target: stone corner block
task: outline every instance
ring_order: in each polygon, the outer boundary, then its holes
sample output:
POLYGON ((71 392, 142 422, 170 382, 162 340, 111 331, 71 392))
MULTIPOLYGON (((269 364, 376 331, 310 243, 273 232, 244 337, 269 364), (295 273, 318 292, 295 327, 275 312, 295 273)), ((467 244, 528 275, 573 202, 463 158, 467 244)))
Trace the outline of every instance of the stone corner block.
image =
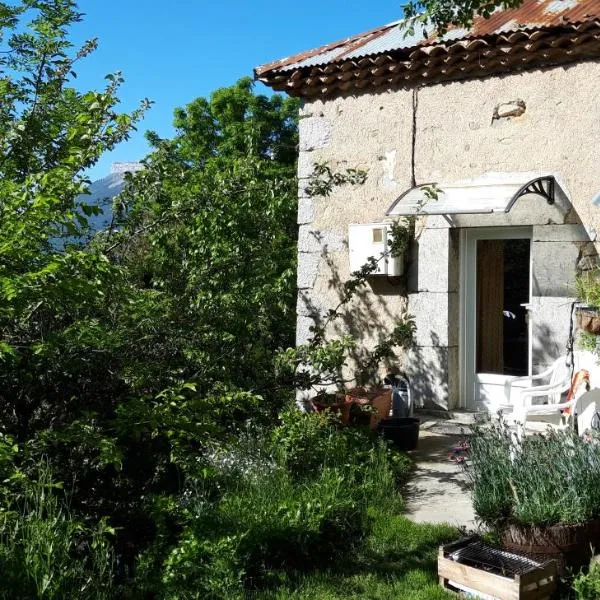
POLYGON ((315 218, 315 203, 313 199, 308 197, 300 197, 298 201, 298 205, 297 222, 300 225, 309 224, 313 222, 315 218))
POLYGON ((301 289, 306 289, 313 288, 317 276, 319 261, 319 255, 315 253, 305 253, 299 252, 298 257, 297 288, 301 289))
POLYGON ((299 125, 300 151, 309 151, 327 147, 331 141, 333 126, 329 119, 322 117, 308 117, 300 120, 299 125))
POLYGON ((301 315, 297 317, 296 328, 296 345, 301 345, 306 343, 313 335, 310 329, 315 323, 313 319, 309 317, 301 315))
POLYGON ((332 230, 312 230, 309 224, 299 226, 298 239, 298 251, 301 253, 325 253, 341 251, 344 247, 344 237, 340 232, 332 230))

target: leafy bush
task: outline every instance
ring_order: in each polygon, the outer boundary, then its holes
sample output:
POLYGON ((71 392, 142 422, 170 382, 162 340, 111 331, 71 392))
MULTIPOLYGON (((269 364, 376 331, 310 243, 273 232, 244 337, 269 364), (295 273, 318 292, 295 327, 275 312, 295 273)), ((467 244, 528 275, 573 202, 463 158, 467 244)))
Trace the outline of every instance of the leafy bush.
POLYGON ((590 565, 589 571, 586 573, 581 573, 575 577, 572 586, 578 600, 600 600, 600 563, 593 561, 590 565))
POLYGON ((394 451, 385 442, 358 428, 341 428, 337 416, 329 411, 311 413, 300 416, 297 410, 292 409, 281 413, 279 426, 273 429, 271 436, 274 454, 278 456, 279 461, 295 476, 300 477, 313 473, 317 469, 325 467, 335 467, 351 469, 364 475, 371 472, 373 457, 378 453, 386 458, 381 460, 391 471, 397 486, 405 481, 413 465, 408 455, 394 451))
POLYGON ((23 499, 18 504, 18 511, 4 512, 0 517, 0 595, 4 598, 78 599, 83 597, 99 599, 112 597, 113 566, 112 553, 107 535, 113 532, 103 521, 95 527, 89 527, 69 514, 64 497, 58 485, 53 483, 47 467, 41 467, 37 481, 25 483, 23 499))
POLYGON ((284 471, 278 470, 263 479, 245 479, 227 492, 219 502, 207 506, 199 497, 190 511, 191 518, 184 534, 165 562, 162 579, 166 598, 234 598, 246 588, 259 587, 276 580, 280 570, 306 571, 319 565, 329 564, 337 556, 350 552, 360 541, 366 528, 366 509, 351 492, 342 473, 327 468, 309 481, 298 484, 284 471))
POLYGON ((600 516, 600 450, 597 445, 584 440, 571 431, 548 431, 545 435, 528 436, 519 442, 506 424, 501 422, 484 429, 475 429, 471 441, 471 461, 467 469, 472 489, 475 512, 483 522, 491 525, 512 522, 531 525, 578 524, 600 516))
POLYGON ((235 537, 223 537, 216 540, 205 539, 188 529, 181 537, 178 545, 170 553, 165 562, 162 580, 164 587, 164 597, 170 599, 202 598, 207 600, 237 598, 242 594, 241 579, 244 572, 239 567, 238 553, 240 540, 235 537))
POLYGON ((410 461, 392 450, 384 443, 361 431, 340 428, 335 416, 324 414, 303 415, 291 410, 283 413, 280 425, 272 431, 249 431, 239 437, 238 441, 210 452, 206 463, 210 468, 210 482, 189 490, 184 511, 185 532, 163 563, 161 583, 165 597, 236 598, 245 590, 263 588, 280 581, 284 574, 303 573, 333 564, 341 557, 349 558, 361 547, 370 529, 375 508, 382 509, 392 501, 396 510, 401 510, 401 499, 397 492, 398 483, 404 480, 410 468, 410 461))
POLYGON ((299 417, 298 410, 292 409, 282 413, 280 417, 280 425, 273 430, 272 435, 273 448, 281 463, 296 476, 301 476, 313 473, 317 468, 339 461, 347 449, 347 437, 340 433, 339 421, 335 415, 328 411, 310 413, 299 417))
POLYGON ((600 269, 598 268, 583 272, 576 278, 576 290, 578 298, 587 305, 600 308, 600 269))

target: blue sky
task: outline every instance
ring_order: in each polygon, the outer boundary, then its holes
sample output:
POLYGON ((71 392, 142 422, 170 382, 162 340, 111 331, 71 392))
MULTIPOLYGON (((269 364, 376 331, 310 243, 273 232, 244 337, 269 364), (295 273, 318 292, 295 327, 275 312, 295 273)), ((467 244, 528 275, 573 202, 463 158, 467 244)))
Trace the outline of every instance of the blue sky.
MULTIPOLYGON (((147 97, 156 102, 136 133, 130 140, 103 157, 90 174, 94 180, 108 174, 111 161, 138 160, 148 151, 142 133, 149 128, 164 136, 170 136, 173 108, 184 105, 199 96, 207 96, 215 89, 232 84, 240 77, 251 74, 255 66, 396 20, 401 16, 401 1, 385 0, 373 4, 356 0, 306 0, 302 3, 270 0, 241 1, 175 0, 168 1, 80 0, 79 7, 86 15, 83 22, 74 28, 72 39, 77 42, 92 37, 99 37, 100 48, 78 65, 78 84, 81 89, 96 89, 102 86, 104 74, 120 70, 127 79, 120 94, 123 110, 132 110, 141 98, 147 97)), ((267 91, 263 86, 257 85, 257 91, 267 91)))

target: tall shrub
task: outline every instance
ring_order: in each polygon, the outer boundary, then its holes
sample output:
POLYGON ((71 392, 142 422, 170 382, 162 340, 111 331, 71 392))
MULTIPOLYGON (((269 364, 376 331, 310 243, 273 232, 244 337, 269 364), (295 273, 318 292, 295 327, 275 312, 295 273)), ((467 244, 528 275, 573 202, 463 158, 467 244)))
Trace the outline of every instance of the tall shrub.
POLYGON ((24 0, 0 5, 0 63, 3 73, 0 89, 0 431, 16 443, 22 474, 32 477, 42 457, 48 461, 57 480, 72 492, 71 513, 97 523, 107 516, 114 527, 121 575, 131 571, 138 553, 158 540, 167 544, 180 532, 175 518, 166 508, 175 505, 188 479, 201 481, 205 478, 198 460, 214 441, 229 438, 246 419, 273 413, 286 394, 273 385, 275 350, 292 342, 294 317, 296 101, 256 95, 247 79, 175 112, 176 134, 171 141, 149 134, 154 149, 142 170, 116 204, 112 226, 88 242, 87 218, 99 209, 79 200, 87 188, 86 170, 132 131, 149 102, 130 115, 117 112, 120 75, 108 76, 105 90, 81 93, 72 84, 76 64, 96 48, 95 39, 75 49, 69 40, 70 27, 82 18, 73 0, 24 0))

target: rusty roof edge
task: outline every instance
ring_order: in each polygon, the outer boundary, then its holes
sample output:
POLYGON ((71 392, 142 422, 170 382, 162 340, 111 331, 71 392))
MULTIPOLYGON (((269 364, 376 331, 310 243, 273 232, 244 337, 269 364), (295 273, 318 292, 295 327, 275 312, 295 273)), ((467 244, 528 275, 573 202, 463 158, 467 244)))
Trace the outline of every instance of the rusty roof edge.
MULTIPOLYGON (((449 41, 443 42, 438 41, 434 43, 422 44, 414 46, 372 53, 361 57, 373 59, 385 55, 393 55, 396 60, 401 60, 403 54, 407 58, 413 53, 422 49, 437 46, 448 51, 453 47, 459 46, 463 44, 467 41, 475 41, 479 40, 486 42, 497 40, 502 37, 506 37, 516 33, 523 32, 531 33, 536 32, 545 32, 549 33, 568 30, 577 31, 576 26, 595 21, 600 27, 600 17, 593 19, 588 19, 577 23, 569 22, 559 25, 552 25, 541 27, 530 27, 498 33, 493 33, 476 36, 467 36, 449 41)), ((309 71, 316 68, 321 68, 327 65, 335 65, 339 67, 356 59, 328 61, 329 62, 318 63, 308 66, 299 66, 295 68, 284 70, 274 70, 262 73, 255 73, 255 79, 269 85, 270 80, 274 77, 279 77, 284 76, 291 77, 293 73, 300 71, 309 71)))
POLYGON ((352 35, 342 39, 302 52, 274 61, 260 65, 254 68, 255 78, 269 71, 277 70, 301 61, 352 43, 360 42, 364 38, 368 37, 371 39, 396 26, 403 22, 398 20, 358 34, 352 35))
MULTIPOLYGON (((558 22, 545 24, 537 23, 516 23, 514 29, 478 34, 477 30, 481 23, 489 23, 499 18, 503 19, 504 23, 498 23, 498 27, 503 27, 513 19, 513 15, 525 18, 531 10, 525 2, 520 8, 500 11, 487 19, 479 16, 475 18, 474 23, 470 31, 462 37, 449 40, 437 39, 431 34, 421 42, 412 46, 365 54, 364 57, 377 57, 391 52, 396 53, 400 51, 414 51, 421 47, 444 46, 453 46, 467 40, 488 39, 513 33, 552 30, 583 24, 600 18, 600 14, 583 13, 580 6, 572 18, 561 16, 558 22)), ((313 68, 330 64, 341 64, 345 63, 344 56, 353 52, 385 33, 395 26, 401 26, 407 21, 399 20, 377 28, 301 53, 276 61, 259 66, 254 69, 255 78, 264 81, 264 75, 268 81, 269 74, 277 75, 286 71, 291 73, 296 70, 293 65, 345 45, 356 44, 346 48, 335 58, 300 68, 313 68)), ((587 0, 578 0, 583 5, 587 0)), ((564 10, 571 12, 570 8, 564 10)))

